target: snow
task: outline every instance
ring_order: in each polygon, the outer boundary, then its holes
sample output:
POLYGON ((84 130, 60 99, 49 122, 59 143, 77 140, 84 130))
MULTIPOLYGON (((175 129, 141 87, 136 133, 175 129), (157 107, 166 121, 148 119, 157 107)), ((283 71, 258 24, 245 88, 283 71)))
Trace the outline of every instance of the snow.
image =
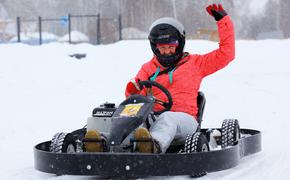
MULTIPOLYGON (((1 124, 0 129, 0 160, 0 179, 17 180, 21 179, 40 180, 44 179, 67 180, 92 179, 92 177, 70 176, 57 176, 40 172, 34 169, 33 154, 33 145, 50 139, 54 133, 62 131, 67 132, 83 127, 93 108, 107 101, 119 104, 124 98, 124 89, 127 81, 135 75, 142 64, 151 58, 152 54, 148 41, 140 40, 136 41, 121 41, 115 44, 94 46, 87 44, 72 45, 57 43, 52 43, 39 46, 31 46, 23 44, 0 44, 1 55, 0 64, 0 113, 1 124), (79 60, 68 56, 75 53, 86 53, 87 57, 79 60)), ((235 118, 239 119, 241 127, 262 130, 262 152, 244 158, 237 167, 227 170, 209 174, 199 179, 246 180, 262 179, 267 180, 278 179, 282 180, 290 177, 289 167, 290 157, 290 143, 288 139, 290 123, 289 118, 290 92, 290 56, 289 51, 290 39, 286 40, 236 41, 236 59, 226 68, 204 79, 201 89, 206 95, 207 101, 202 127, 220 127, 223 119, 228 118, 235 118)), ((188 40, 186 47, 187 51, 194 53, 206 53, 218 47, 217 43, 199 40, 188 40)), ((190 179, 186 176, 175 176, 173 177, 150 177, 145 179, 190 179)))
POLYGON ((122 36, 123 36, 129 39, 146 39, 148 37, 148 33, 146 32, 144 32, 136 28, 130 27, 132 28, 126 28, 122 29, 122 36))
MULTIPOLYGON (((84 34, 78 31, 72 31, 71 34, 71 42, 75 43, 79 43, 81 42, 86 43, 84 42, 89 42, 89 38, 84 34)), ((57 41, 61 42, 69 42, 69 36, 68 34, 62 37, 57 41)))
MULTIPOLYGON (((39 36, 40 36, 38 32, 35 32, 31 33, 22 33, 20 34, 21 42, 24 42, 30 44, 39 44, 39 36)), ((58 37, 55 35, 51 33, 46 32, 42 32, 42 41, 45 43, 56 41, 57 41, 58 37)), ((14 37, 10 40, 9 41, 10 43, 14 43, 18 42, 18 37, 16 36, 14 37)))
MULTIPOLYGON (((50 33, 46 32, 42 32, 42 42, 44 43, 57 42, 57 41, 62 43, 69 42, 69 34, 67 34, 61 37, 58 37, 57 35, 50 33)), ((20 34, 20 38, 22 43, 30 44, 32 45, 39 44, 39 32, 34 32, 32 33, 22 33, 20 34)), ((72 31, 71 34, 71 42, 74 43, 84 43, 89 42, 89 38, 84 34, 78 31, 72 31)), ((9 41, 11 43, 15 43, 18 41, 18 37, 16 36, 9 41)))

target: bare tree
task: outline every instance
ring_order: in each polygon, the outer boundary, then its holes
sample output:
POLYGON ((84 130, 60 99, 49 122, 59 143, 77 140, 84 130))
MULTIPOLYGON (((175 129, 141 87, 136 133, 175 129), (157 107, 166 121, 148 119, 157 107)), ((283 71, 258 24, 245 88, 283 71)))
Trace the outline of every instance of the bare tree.
POLYGON ((290 1, 288 0, 280 0, 280 6, 279 4, 280 8, 279 19, 280 27, 283 32, 285 38, 290 38, 290 10, 289 12, 290 5, 290 1))

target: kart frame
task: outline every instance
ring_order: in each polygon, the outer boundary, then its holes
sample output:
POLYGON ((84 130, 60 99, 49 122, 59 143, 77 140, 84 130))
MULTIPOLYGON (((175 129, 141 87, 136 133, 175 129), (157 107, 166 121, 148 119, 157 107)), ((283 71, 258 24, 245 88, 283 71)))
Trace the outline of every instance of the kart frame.
MULTIPOLYGON (((149 176, 154 176, 187 175, 193 176, 207 172, 213 172, 228 169, 237 166, 241 158, 261 151, 261 132, 256 130, 248 129, 241 129, 242 138, 238 141, 236 145, 222 149, 206 152, 202 152, 183 154, 174 153, 158 154, 130 153, 114 153, 110 152, 92 153, 55 153, 49 152, 50 141, 42 142, 34 147, 34 161, 36 169, 43 172, 59 175, 82 175, 99 176, 108 178, 112 178, 116 177, 121 178, 137 178, 149 176)), ((201 129, 202 133, 209 129, 201 129)))

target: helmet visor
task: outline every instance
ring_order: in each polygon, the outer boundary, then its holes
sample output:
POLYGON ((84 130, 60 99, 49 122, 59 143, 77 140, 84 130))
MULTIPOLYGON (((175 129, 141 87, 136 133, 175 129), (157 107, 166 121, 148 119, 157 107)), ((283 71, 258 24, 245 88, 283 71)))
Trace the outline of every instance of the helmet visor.
POLYGON ((176 39, 175 41, 174 41, 167 43, 157 43, 156 46, 158 48, 164 46, 177 47, 178 47, 179 43, 176 39))

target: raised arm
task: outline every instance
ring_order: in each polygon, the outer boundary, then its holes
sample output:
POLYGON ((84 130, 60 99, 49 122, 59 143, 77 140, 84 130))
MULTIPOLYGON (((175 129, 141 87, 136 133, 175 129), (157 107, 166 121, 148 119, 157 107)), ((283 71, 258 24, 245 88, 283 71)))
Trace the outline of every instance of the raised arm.
POLYGON ((202 55, 199 57, 199 61, 202 72, 204 76, 211 74, 224 67, 235 58, 235 39, 233 23, 228 15, 221 5, 215 5, 215 4, 207 7, 206 9, 209 14, 214 17, 217 22, 218 29, 220 41, 219 44, 219 48, 209 53, 202 55))

